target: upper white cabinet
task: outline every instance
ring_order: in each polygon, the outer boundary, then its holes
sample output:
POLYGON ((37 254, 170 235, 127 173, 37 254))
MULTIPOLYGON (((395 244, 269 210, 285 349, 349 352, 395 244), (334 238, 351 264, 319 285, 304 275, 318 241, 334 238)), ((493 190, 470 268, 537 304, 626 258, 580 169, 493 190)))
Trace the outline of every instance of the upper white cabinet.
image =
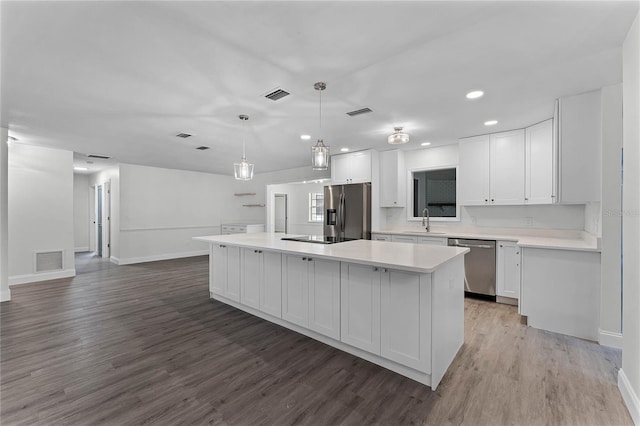
POLYGON ((459 150, 460 199, 462 205, 506 205, 523 204, 524 200, 525 158, 525 144, 524 129, 460 139, 459 150))
POLYGON ((371 182, 372 178, 372 152, 370 150, 331 156, 331 179, 333 184, 345 184, 371 182))
POLYGON ((384 151, 379 154, 380 172, 380 207, 404 207, 406 203, 406 180, 405 171, 404 152, 399 150, 384 151))
POLYGON ((496 277, 496 295, 510 298, 518 300, 520 296, 520 266, 521 262, 520 249, 514 241, 497 241, 496 277))
POLYGON ((556 149, 553 136, 553 120, 549 119, 525 129, 525 156, 526 162, 525 171, 525 204, 550 204, 556 202, 557 193, 556 176, 555 171, 557 160, 555 153, 556 149))

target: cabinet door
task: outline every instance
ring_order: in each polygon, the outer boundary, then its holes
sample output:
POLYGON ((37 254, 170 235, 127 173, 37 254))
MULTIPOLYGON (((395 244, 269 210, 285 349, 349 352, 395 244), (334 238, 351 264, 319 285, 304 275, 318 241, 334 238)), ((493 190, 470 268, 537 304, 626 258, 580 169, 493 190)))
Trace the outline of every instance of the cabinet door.
POLYGON ((459 143, 459 177, 460 181, 458 186, 460 191, 459 197, 461 205, 485 205, 490 204, 489 188, 490 172, 490 135, 479 136, 461 139, 459 143))
POLYGON ((310 263, 309 276, 309 328, 317 332, 337 340, 340 340, 340 262, 320 260, 315 260, 310 263))
POLYGON ((341 269, 341 341, 374 354, 380 354, 380 273, 378 268, 342 262, 341 269))
POLYGON ((430 335, 428 318, 420 313, 429 312, 431 304, 430 299, 430 287, 426 285, 422 286, 420 274, 390 270, 382 273, 381 288, 381 356, 418 370, 427 371, 430 367, 430 335))
POLYGON ((448 244, 448 240, 447 238, 435 237, 418 237, 418 244, 430 245, 443 246, 447 246, 448 244))
POLYGON ((226 247, 227 255, 227 284, 225 294, 225 296, 235 301, 240 301, 240 247, 226 247))
POLYGON ((553 178, 554 172, 553 168, 555 163, 554 156, 553 125, 553 120, 550 119, 525 129, 525 155, 526 161, 525 184, 525 204, 550 204, 554 202, 554 182, 553 178))
POLYGON ((514 131, 494 134, 490 135, 490 148, 491 152, 490 163, 490 188, 491 204, 500 205, 513 205, 524 204, 525 149, 524 130, 520 129, 514 131))
POLYGON ((259 309, 260 293, 261 282, 264 276, 263 269, 263 255, 261 251, 247 248, 241 249, 242 263, 241 288, 241 303, 254 308, 259 309))
POLYGON ((404 152, 399 150, 382 151, 379 156, 380 160, 380 207, 404 207, 406 198, 406 177, 404 174, 404 152))
POLYGON ((372 234, 372 240, 383 241, 391 241, 391 235, 383 234, 372 234))
POLYGON ((356 183, 371 182, 372 169, 371 162, 371 151, 363 151, 361 152, 356 152, 348 155, 351 157, 349 178, 350 178, 349 183, 356 183))
POLYGON ((280 253, 267 251, 263 253, 263 268, 264 274, 262 278, 260 290, 260 305, 259 309, 264 312, 280 318, 282 317, 282 256, 280 253))
POLYGON ((416 244, 418 240, 418 237, 416 236, 396 235, 392 235, 391 240, 393 242, 398 242, 411 243, 416 244))
POLYGON ((520 249, 515 242, 509 241, 499 241, 497 249, 497 258, 496 293, 498 296, 507 297, 515 299, 519 299, 520 293, 520 266, 521 262, 520 249))
POLYGON ((308 258, 294 255, 283 255, 282 305, 282 318, 293 323, 304 327, 308 327, 308 311, 309 307, 308 290, 308 272, 309 266, 308 258))
POLYGON ((334 156, 331 156, 331 179, 333 184, 344 184, 349 183, 351 158, 349 155, 338 155, 334 156))
POLYGON ((227 249, 224 245, 212 244, 210 247, 210 277, 209 281, 210 291, 215 294, 224 296, 226 295, 227 277, 227 249))

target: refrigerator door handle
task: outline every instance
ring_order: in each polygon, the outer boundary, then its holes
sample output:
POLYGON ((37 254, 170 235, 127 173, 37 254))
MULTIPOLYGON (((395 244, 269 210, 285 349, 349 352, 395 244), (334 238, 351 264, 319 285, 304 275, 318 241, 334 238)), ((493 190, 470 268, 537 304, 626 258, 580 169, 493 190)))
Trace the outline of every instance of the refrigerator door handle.
POLYGON ((345 221, 346 213, 345 215, 346 206, 345 197, 344 193, 340 193, 340 231, 344 233, 345 229, 345 221))

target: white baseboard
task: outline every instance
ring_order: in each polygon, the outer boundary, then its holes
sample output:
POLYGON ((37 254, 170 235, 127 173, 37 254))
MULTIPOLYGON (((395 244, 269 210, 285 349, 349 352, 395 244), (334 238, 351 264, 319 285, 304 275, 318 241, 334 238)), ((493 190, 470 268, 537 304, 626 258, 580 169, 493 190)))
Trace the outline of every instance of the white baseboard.
POLYGON ((599 339, 598 341, 600 345, 614 348, 619 349, 623 349, 623 334, 619 333, 612 332, 599 329, 599 339))
POLYGON ((622 368, 618 372, 618 387, 620 391, 627 408, 630 414, 635 425, 640 425, 640 400, 638 396, 635 392, 631 385, 622 368))
POLYGON ((90 251, 89 248, 90 247, 76 247, 74 250, 75 253, 82 252, 86 252, 90 251))
POLYGON ((200 250, 200 251, 177 253, 173 253, 157 255, 141 257, 127 258, 122 259, 122 258, 111 257, 112 262, 118 265, 124 265, 140 263, 148 262, 181 258, 199 256, 206 255, 210 252, 207 250, 200 250))
POLYGON ((0 291, 0 302, 10 301, 11 299, 11 295, 10 290, 5 290, 7 291, 0 291))
POLYGON ((50 280, 64 278, 72 277, 76 276, 76 272, 75 268, 74 268, 51 272, 45 272, 21 275, 11 276, 9 278, 9 284, 10 286, 50 280))

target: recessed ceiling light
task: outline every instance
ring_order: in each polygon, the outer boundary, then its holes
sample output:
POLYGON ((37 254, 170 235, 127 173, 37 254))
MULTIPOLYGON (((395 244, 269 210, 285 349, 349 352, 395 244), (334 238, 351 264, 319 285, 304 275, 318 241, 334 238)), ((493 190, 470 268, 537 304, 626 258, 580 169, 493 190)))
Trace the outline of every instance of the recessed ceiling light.
POLYGON ((472 91, 466 94, 466 98, 469 99, 476 99, 482 97, 484 94, 484 92, 479 90, 475 91, 472 91))
POLYGON ((89 169, 85 167, 74 167, 74 170, 79 171, 86 171, 89 169))
POLYGON ((421 146, 428 146, 432 143, 428 142, 423 142, 425 143, 421 143, 421 146))
POLYGON ((492 126, 497 124, 499 122, 496 120, 491 120, 484 122, 484 125, 487 126, 492 126))
POLYGON ((310 135, 304 134, 299 137, 303 140, 308 140, 312 137, 310 135))
POLYGON ((348 148, 344 147, 346 148, 341 148, 340 151, 343 152, 348 152, 349 150, 349 148, 348 148))

